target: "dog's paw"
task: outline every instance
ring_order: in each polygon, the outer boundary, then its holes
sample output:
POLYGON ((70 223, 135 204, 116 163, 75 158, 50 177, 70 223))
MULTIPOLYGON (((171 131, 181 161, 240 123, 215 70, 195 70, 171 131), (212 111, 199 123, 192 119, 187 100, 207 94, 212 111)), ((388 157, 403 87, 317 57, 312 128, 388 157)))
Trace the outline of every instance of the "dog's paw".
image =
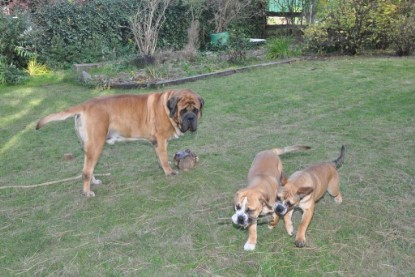
POLYGON ((244 250, 248 251, 252 251, 255 250, 256 245, 254 244, 246 243, 244 246, 244 250))
POLYGON ((91 183, 94 185, 101 185, 102 183, 102 181, 98 179, 97 178, 96 180, 94 176, 91 180, 91 183))
POLYGON ((305 240, 296 240, 295 243, 296 246, 300 248, 304 247, 306 244, 305 240))
POLYGON ((292 226, 291 228, 287 227, 286 226, 286 230, 289 236, 293 236, 295 233, 294 229, 292 226))
POLYGON ((339 204, 342 203, 342 196, 340 195, 336 196, 334 199, 335 203, 339 204))
POLYGON ((268 227, 268 229, 272 230, 273 229, 277 226, 269 224, 267 225, 268 227))
POLYGON ((84 195, 89 198, 90 197, 95 197, 95 193, 92 191, 88 191, 90 192, 83 192, 84 195))
POLYGON ((168 171, 165 171, 165 174, 168 176, 174 176, 178 174, 178 171, 172 170, 168 171))

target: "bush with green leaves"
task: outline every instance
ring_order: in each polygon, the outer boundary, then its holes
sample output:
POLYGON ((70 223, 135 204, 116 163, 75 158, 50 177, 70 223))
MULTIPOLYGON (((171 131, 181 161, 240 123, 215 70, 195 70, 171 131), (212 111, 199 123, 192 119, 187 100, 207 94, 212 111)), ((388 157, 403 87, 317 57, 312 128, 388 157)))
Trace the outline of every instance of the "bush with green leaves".
POLYGON ((17 12, 12 15, 5 15, 1 12, 0 15, 0 83, 6 83, 15 84, 23 82, 26 79, 27 75, 24 71, 29 61, 29 59, 35 56, 35 50, 33 46, 33 40, 36 35, 35 32, 35 28, 30 19, 29 14, 21 12, 17 12))
POLYGON ((414 51, 415 21, 415 7, 412 1, 406 1, 386 0, 382 1, 360 0, 333 0, 324 5, 318 16, 319 19, 317 23, 309 25, 304 32, 304 39, 307 49, 313 52, 325 53, 336 52, 353 55, 368 49, 386 49, 389 47, 393 47, 398 55, 408 55, 414 51))
POLYGON ((158 48, 164 49, 179 50, 183 48, 187 41, 187 30, 191 23, 191 18, 190 9, 189 5, 185 5, 182 1, 173 1, 173 2, 166 11, 165 16, 165 21, 160 30, 158 44, 157 43, 158 48))
POLYGON ((36 7, 33 14, 37 24, 41 27, 43 31, 38 41, 37 46, 41 58, 47 62, 50 66, 57 67, 65 67, 69 66, 73 63, 79 63, 94 62, 110 60, 126 53, 130 53, 133 47, 128 22, 128 18, 134 10, 135 1, 113 0, 98 0, 79 3, 71 1, 57 1, 50 4, 46 4, 36 7))
POLYGON ((369 0, 335 0, 327 3, 319 15, 319 22, 311 26, 305 32, 305 42, 309 49, 316 49, 327 52, 333 51, 337 51, 343 54, 355 55, 367 46, 370 41, 372 31, 374 2, 369 0))
POLYGON ((235 35, 237 36, 230 36, 229 43, 228 41, 226 52, 228 56, 228 61, 233 64, 240 64, 244 63, 247 58, 247 51, 253 48, 253 44, 249 42, 249 38, 247 38, 243 36, 235 35))
MULTIPOLYGON (((137 53, 130 27, 129 18, 135 14, 137 6, 140 1, 110 0, 98 0, 94 1, 87 1, 80 3, 76 1, 58 1, 35 8, 34 17, 38 25, 42 28, 43 33, 38 42, 37 47, 40 54, 40 60, 46 61, 49 66, 56 67, 67 67, 75 63, 83 63, 105 61, 137 53)), ((181 49, 187 40, 187 29, 190 23, 190 18, 187 6, 180 1, 176 1, 166 12, 166 20, 160 31, 158 43, 159 48, 181 49)))
POLYGON ((391 43, 391 47, 395 50, 396 54, 400 56, 406 56, 412 54, 415 50, 415 8, 414 4, 409 1, 401 3, 398 8, 396 17, 392 18, 388 35, 389 39, 391 43))

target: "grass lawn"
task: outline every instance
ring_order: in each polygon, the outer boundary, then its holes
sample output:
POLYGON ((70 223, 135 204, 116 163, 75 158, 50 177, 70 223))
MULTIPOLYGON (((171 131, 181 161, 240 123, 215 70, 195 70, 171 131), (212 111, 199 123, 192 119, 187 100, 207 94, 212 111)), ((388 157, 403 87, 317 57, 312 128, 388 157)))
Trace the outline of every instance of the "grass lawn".
MULTIPOLYGON (((94 188, 97 197, 88 199, 81 195, 81 180, 77 180, 33 188, 3 188, 7 186, 27 186, 79 175, 82 169, 83 155, 73 127, 73 120, 49 124, 35 132, 35 123, 39 118, 98 95, 126 93, 121 90, 97 90, 84 88, 59 75, 32 81, 24 86, 0 87, 0 267, 2 276, 409 276, 415 273, 415 58, 346 58, 295 63, 186 84, 181 87, 190 87, 204 97, 206 105, 197 135, 188 134, 169 143, 169 157, 181 149, 189 148, 199 155, 200 160, 196 168, 173 177, 166 177, 160 169, 152 146, 144 141, 106 145, 95 173, 112 173, 101 178, 104 184, 94 188), (293 238, 288 236, 281 221, 275 230, 269 230, 265 224, 259 225, 257 250, 250 252, 244 251, 243 247, 248 233, 231 225, 233 194, 245 184, 246 175, 255 153, 268 148, 292 145, 298 143, 311 145, 312 151, 282 155, 285 171, 289 174, 311 163, 336 158, 343 143, 347 146, 345 163, 340 170, 343 203, 337 206, 328 194, 319 203, 307 234, 307 247, 300 249, 295 247, 293 238), (72 153, 75 158, 69 161, 64 159, 64 153, 72 153)), ((294 221, 297 227, 302 214, 296 211, 294 221)), ((128 93, 145 93, 144 89, 128 93)))

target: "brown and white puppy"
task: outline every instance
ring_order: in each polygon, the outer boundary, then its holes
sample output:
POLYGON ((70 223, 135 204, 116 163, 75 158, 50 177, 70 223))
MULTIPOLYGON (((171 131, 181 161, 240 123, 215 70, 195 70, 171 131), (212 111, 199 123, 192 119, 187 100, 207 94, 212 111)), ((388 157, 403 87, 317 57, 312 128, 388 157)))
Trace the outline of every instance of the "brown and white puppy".
POLYGON ((273 228, 278 222, 279 217, 274 214, 274 206, 277 195, 280 177, 283 169, 279 155, 295 151, 308 149, 311 147, 300 145, 295 145, 283 148, 277 148, 260 152, 256 156, 249 170, 247 179, 248 186, 236 192, 234 199, 235 209, 235 213, 232 217, 233 223, 244 228, 248 227, 249 235, 248 239, 244 246, 244 250, 254 250, 257 242, 257 218, 261 215, 273 213, 273 220, 269 223, 269 227, 273 228))
POLYGON ((333 196, 336 203, 340 204, 342 201, 342 197, 340 190, 339 176, 337 169, 342 165, 344 158, 345 147, 342 145, 340 154, 338 158, 331 162, 322 162, 311 166, 301 171, 296 172, 287 179, 282 175, 281 182, 282 187, 278 194, 277 201, 275 205, 275 212, 280 215, 284 215, 284 221, 286 230, 291 237, 294 233, 292 218, 294 208, 300 208, 303 212, 302 219, 296 235, 295 244, 298 247, 304 247, 306 243, 306 239, 305 234, 313 216, 316 203, 327 191, 333 196))
POLYGON ((166 175, 173 175, 177 173, 169 166, 167 150, 167 141, 172 138, 178 137, 187 131, 196 132, 198 121, 201 116, 204 100, 196 93, 188 89, 181 89, 149 94, 128 94, 99 97, 91 99, 82 104, 71 107, 61 112, 51 114, 41 119, 37 124, 36 130, 49 122, 63 120, 75 116, 75 128, 84 151, 83 184, 83 193, 88 197, 96 195, 90 189, 90 183, 97 184, 102 183, 94 178, 94 168, 100 156, 105 142, 112 144, 117 141, 128 141, 142 139, 150 141, 155 148, 160 164, 166 175))

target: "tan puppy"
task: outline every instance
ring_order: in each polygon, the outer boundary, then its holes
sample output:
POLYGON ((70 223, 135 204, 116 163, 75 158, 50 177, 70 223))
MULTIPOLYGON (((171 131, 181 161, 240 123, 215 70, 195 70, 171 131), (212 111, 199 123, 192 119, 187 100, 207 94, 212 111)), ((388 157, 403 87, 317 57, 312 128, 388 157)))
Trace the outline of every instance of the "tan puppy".
POLYGON ((252 164, 247 176, 248 186, 236 192, 234 200, 235 206, 235 213, 232 217, 233 223, 244 228, 248 227, 249 235, 248 239, 244 246, 244 250, 254 250, 257 242, 257 218, 262 215, 273 213, 273 221, 269 223, 270 229, 277 224, 279 219, 274 212, 274 206, 277 195, 280 177, 283 169, 279 155, 295 151, 308 149, 311 147, 300 145, 295 145, 283 148, 277 148, 260 152, 256 156, 252 164))
POLYGON ((197 130, 198 119, 201 117, 204 100, 194 92, 188 89, 181 89, 152 94, 122 95, 117 95, 94 98, 82 104, 69 108, 62 112, 51 114, 41 119, 37 124, 36 130, 51 121, 63 120, 75 116, 75 128, 84 151, 83 184, 83 193, 88 197, 96 195, 90 189, 90 183, 99 185, 100 181, 95 179, 93 174, 95 166, 100 156, 105 142, 112 144, 117 141, 128 141, 142 139, 150 141, 154 146, 162 168, 167 176, 177 173, 169 166, 167 150, 167 141, 174 137, 178 137, 189 130, 193 132, 197 130))
POLYGON ((304 247, 306 243, 306 239, 305 234, 313 216, 316 203, 328 191, 334 198, 335 202, 340 204, 342 201, 342 197, 340 190, 339 176, 337 170, 343 164, 345 148, 342 145, 340 154, 338 158, 331 162, 324 162, 313 165, 307 168, 302 171, 298 171, 293 174, 287 179, 282 175, 281 182, 282 188, 279 192, 275 206, 275 212, 280 215, 284 215, 285 228, 290 236, 294 235, 294 230, 292 222, 292 215, 295 207, 300 208, 303 212, 303 216, 296 235, 295 244, 298 247, 304 247))

